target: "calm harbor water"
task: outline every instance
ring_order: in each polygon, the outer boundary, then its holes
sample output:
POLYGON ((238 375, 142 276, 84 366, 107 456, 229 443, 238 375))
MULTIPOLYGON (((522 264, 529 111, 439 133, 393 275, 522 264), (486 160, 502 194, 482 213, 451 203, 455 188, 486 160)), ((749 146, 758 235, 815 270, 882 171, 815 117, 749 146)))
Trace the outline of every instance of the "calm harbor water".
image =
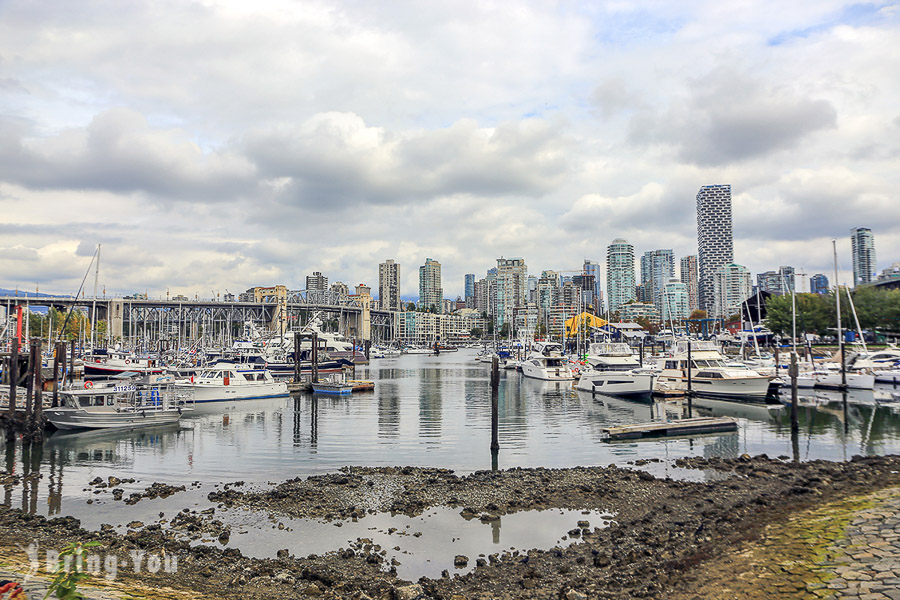
MULTIPOLYGON (((357 370, 357 377, 376 380, 376 391, 341 398, 307 394, 270 400, 204 405, 177 425, 162 429, 127 432, 53 433, 42 447, 24 448, 18 443, 5 446, 5 471, 22 476, 18 483, 5 485, 0 492, 3 504, 47 515, 71 515, 81 519, 85 527, 96 528, 103 522, 123 524, 135 519, 151 522, 162 512, 186 506, 208 507, 207 493, 225 483, 237 481, 263 485, 352 465, 409 465, 447 467, 462 473, 491 468, 489 365, 475 362, 475 352, 465 350, 434 357, 415 355, 379 360, 357 370), (144 500, 132 506, 113 500, 108 491, 96 494, 86 485, 94 478, 111 476, 136 478, 137 483, 125 485, 125 497, 156 482, 187 485, 188 490, 166 499, 144 500)), ((500 382, 499 467, 602 465, 652 458, 662 459, 648 468, 656 475, 706 477, 705 473, 674 468, 673 460, 685 456, 734 457, 744 453, 812 459, 845 460, 857 454, 883 454, 900 452, 900 406, 877 402, 890 397, 890 389, 851 395, 846 406, 839 392, 822 392, 804 395, 800 418, 800 435, 791 439, 788 409, 721 401, 695 400, 695 415, 731 415, 741 420, 737 433, 611 444, 600 440, 603 426, 684 416, 684 407, 676 403, 624 400, 575 391, 570 384, 539 382, 505 370, 500 382)))

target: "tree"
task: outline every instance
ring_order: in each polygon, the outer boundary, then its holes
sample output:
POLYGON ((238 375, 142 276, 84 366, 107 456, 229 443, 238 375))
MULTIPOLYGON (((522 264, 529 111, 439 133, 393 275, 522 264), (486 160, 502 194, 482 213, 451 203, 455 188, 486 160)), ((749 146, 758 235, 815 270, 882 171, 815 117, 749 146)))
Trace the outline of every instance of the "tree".
POLYGON ((411 312, 416 310, 416 306, 415 303, 411 302, 409 302, 406 307, 407 311, 411 311, 411 312))
MULTIPOLYGON (((835 327, 834 298, 832 294, 812 294, 802 293, 796 294, 797 320, 797 328, 798 336, 804 333, 816 333, 820 335, 835 327)), ((785 335, 790 335, 792 331, 792 300, 790 294, 781 296, 772 296, 767 300, 765 325, 774 332, 785 335)))
POLYGON ((535 338, 542 338, 546 337, 547 333, 547 326, 543 323, 538 323, 535 328, 534 334, 535 338))
POLYGON ((703 319, 708 318, 708 314, 706 310, 697 309, 692 311, 689 318, 693 320, 696 319, 703 319))
POLYGON ((481 339, 483 335, 483 330, 480 328, 476 327, 471 330, 470 334, 471 338, 476 339, 481 339))
POLYGON ((493 335, 494 331, 494 325, 493 321, 488 321, 487 326, 487 331, 488 335, 493 335))
POLYGON ((509 336, 510 331, 510 327, 508 322, 504 322, 501 327, 500 330, 499 334, 501 338, 504 338, 509 336))

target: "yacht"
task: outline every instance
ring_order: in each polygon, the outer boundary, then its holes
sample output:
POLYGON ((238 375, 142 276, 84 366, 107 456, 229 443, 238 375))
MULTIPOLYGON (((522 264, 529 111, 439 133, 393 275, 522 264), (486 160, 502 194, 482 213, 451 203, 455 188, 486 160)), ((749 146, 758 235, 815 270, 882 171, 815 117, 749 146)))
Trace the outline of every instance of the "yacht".
POLYGON ((287 383, 280 381, 276 381, 269 370, 255 368, 233 363, 221 362, 206 368, 190 379, 175 382, 176 390, 193 392, 194 401, 199 403, 206 402, 244 400, 276 397, 288 395, 287 383))
POLYGON ((667 389, 687 390, 688 369, 690 369, 692 392, 701 395, 725 397, 742 397, 765 398, 768 392, 770 378, 747 368, 735 368, 729 367, 714 341, 677 340, 671 357, 665 358, 662 364, 663 368, 657 379, 656 388, 667 389), (688 346, 689 342, 691 351, 690 366, 688 362, 688 346))
POLYGON ((60 391, 61 407, 45 409, 47 420, 58 429, 129 429, 174 423, 179 420, 184 413, 193 409, 192 396, 176 389, 174 377, 168 376, 147 375, 142 379, 124 379, 101 383, 86 381, 83 388, 74 388, 60 391))
POLYGON ((562 355, 562 344, 550 342, 536 342, 529 356, 521 364, 522 373, 526 377, 543 380, 552 381, 574 380, 575 376, 568 364, 568 360, 562 355))
POLYGON ((163 373, 164 368, 158 359, 138 357, 128 352, 113 351, 105 355, 93 355, 84 359, 83 367, 85 378, 108 378, 130 373, 140 376, 147 375, 158 375, 163 373))
POLYGON ((624 343, 600 342, 590 344, 588 352, 585 358, 586 367, 579 379, 575 389, 610 395, 644 395, 652 392, 655 379, 658 372, 651 369, 642 369, 639 361, 634 355, 630 346, 624 343))

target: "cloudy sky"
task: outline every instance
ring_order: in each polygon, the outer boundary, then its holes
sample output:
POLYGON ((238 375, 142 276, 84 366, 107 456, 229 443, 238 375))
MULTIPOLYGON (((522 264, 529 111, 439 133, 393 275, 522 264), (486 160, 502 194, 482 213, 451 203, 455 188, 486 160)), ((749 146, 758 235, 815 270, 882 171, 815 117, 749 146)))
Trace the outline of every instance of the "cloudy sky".
POLYGON ((482 275, 501 256, 522 256, 536 276, 543 269, 578 269, 585 258, 605 262, 606 245, 624 236, 641 251, 672 247, 678 256, 696 252, 695 193, 704 184, 731 183, 734 197, 735 259, 755 273, 785 264, 831 274, 831 238, 837 238, 843 272, 850 269, 849 228, 866 225, 874 231, 880 269, 900 259, 900 5, 889 2, 724 0, 663 2, 287 1, 254 0, 125 2, 4 0, 0 5, 0 287, 74 293, 98 242, 104 245, 100 280, 110 293, 211 295, 279 282, 299 290, 311 270, 323 271, 332 280, 377 285, 377 264, 389 257, 401 263, 403 295, 417 295, 417 267, 429 256, 443 264, 445 296, 462 294, 464 272, 482 275))

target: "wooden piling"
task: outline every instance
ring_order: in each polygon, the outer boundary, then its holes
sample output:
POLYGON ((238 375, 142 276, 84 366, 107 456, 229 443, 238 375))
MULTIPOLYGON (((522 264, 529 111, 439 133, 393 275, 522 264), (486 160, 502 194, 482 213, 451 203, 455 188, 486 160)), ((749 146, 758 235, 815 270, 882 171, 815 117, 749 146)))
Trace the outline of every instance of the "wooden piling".
POLYGON ((311 369, 312 379, 312 383, 319 383, 318 370, 318 337, 316 332, 313 332, 312 337, 311 369))
POLYGON ((498 426, 499 417, 498 411, 499 375, 499 361, 497 356, 492 357, 491 372, 491 378, 490 382, 491 388, 491 428, 492 432, 491 447, 492 451, 499 451, 498 426))
POLYGON ((688 404, 688 418, 692 418, 692 347, 690 339, 687 342, 687 393, 686 393, 688 404))
POLYGON ((796 434, 799 430, 798 403, 798 373, 799 369, 796 352, 792 352, 789 372, 791 381, 791 432, 796 434))
POLYGON ((74 364, 75 356, 75 340, 71 340, 69 343, 69 368, 68 372, 69 378, 69 382, 72 383, 74 382, 75 374, 74 364))
POLYGON ((19 379, 19 340, 13 337, 11 350, 9 376, 10 387, 8 412, 10 417, 14 415, 16 407, 18 381, 19 379))
POLYGON ((30 422, 26 425, 31 442, 43 442, 43 436, 44 427, 43 418, 43 402, 42 398, 43 386, 43 378, 41 366, 41 349, 42 343, 39 339, 32 342, 32 351, 34 358, 33 364, 34 368, 33 372, 34 382, 33 386, 34 392, 34 399, 30 422))
POLYGON ((295 334, 293 338, 294 346, 294 382, 300 382, 301 343, 301 337, 295 334))

